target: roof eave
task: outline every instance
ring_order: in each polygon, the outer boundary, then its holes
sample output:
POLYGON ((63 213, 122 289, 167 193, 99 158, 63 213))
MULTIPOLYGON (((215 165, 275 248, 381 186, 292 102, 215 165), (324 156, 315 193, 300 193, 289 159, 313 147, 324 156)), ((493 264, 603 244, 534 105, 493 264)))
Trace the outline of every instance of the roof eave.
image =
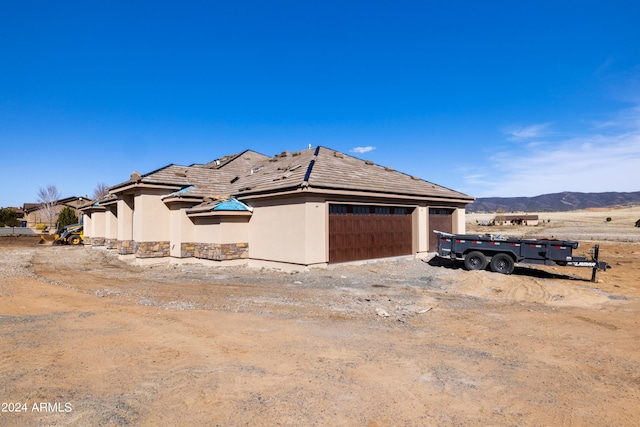
POLYGON ((86 213, 90 213, 100 211, 105 211, 106 207, 104 205, 100 205, 90 204, 92 205, 87 205, 80 208, 79 209, 81 212, 86 213))
POLYGON ((135 182, 128 182, 120 187, 116 186, 115 187, 111 187, 110 192, 112 194, 124 194, 129 193, 136 190, 143 189, 163 189, 175 191, 185 187, 184 185, 172 184, 155 183, 135 182))
POLYGON ((208 211, 196 212, 187 212, 187 217, 248 217, 252 216, 252 212, 248 211, 224 211, 206 210, 208 211))
POLYGON ((308 193, 334 195, 385 198, 388 198, 396 200, 407 199, 418 201, 445 201, 458 204, 468 204, 473 202, 475 198, 461 194, 460 196, 444 195, 422 195, 380 192, 360 190, 349 190, 327 187, 302 187, 281 189, 276 191, 269 191, 249 193, 236 193, 235 197, 240 200, 245 200, 275 196, 298 194, 303 192, 308 193))
POLYGON ((198 204, 202 203, 203 199, 203 197, 193 196, 184 196, 174 195, 176 196, 167 197, 163 199, 164 204, 183 203, 191 203, 198 204))

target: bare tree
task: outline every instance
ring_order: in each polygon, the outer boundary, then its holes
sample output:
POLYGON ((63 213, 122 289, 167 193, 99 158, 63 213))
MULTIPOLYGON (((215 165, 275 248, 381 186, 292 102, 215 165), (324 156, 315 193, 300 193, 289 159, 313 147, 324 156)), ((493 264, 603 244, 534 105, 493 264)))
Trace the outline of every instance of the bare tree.
POLYGON ((100 199, 108 195, 110 193, 109 192, 107 184, 103 183, 98 183, 95 189, 94 188, 93 199, 95 200, 100 199))
POLYGON ((45 188, 40 188, 38 192, 38 201, 42 214, 44 218, 48 223, 50 229, 56 218, 55 205, 56 207, 57 203, 61 196, 55 185, 49 185, 45 188))

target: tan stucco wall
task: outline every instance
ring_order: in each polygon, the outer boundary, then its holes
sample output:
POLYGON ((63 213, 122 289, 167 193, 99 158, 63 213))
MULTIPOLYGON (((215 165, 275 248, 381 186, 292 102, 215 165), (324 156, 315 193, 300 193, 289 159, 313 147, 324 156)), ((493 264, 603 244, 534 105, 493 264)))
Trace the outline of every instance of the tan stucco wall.
POLYGON ((249 217, 241 216, 226 216, 224 217, 204 217, 194 218, 195 227, 194 230, 194 241, 198 243, 219 243, 223 244, 230 243, 249 243, 249 217))
POLYGON ((92 232, 92 214, 83 214, 82 219, 83 224, 84 240, 86 241, 90 241, 89 237, 93 237, 92 232))
POLYGON ((221 219, 219 239, 221 240, 218 243, 240 243, 249 241, 248 217, 227 217, 221 219))
POLYGON ((453 233, 458 234, 466 234, 466 227, 465 208, 457 208, 453 214, 453 233))
POLYGON ((287 263, 307 265, 326 262, 328 258, 327 241, 327 212, 326 203, 318 198, 301 197, 276 200, 252 200, 250 204, 254 207, 253 215, 249 224, 249 253, 251 259, 266 260, 287 263))
POLYGON ((133 218, 134 198, 130 195, 124 195, 121 199, 117 201, 117 239, 121 241, 126 241, 133 240, 133 218))
POLYGON ((328 204, 323 200, 312 198, 308 198, 305 204, 306 220, 306 264, 320 264, 328 262, 329 253, 328 242, 328 204))
POLYGON ((170 240, 170 210, 162 200, 161 196, 167 193, 166 191, 148 192, 135 194, 135 208, 133 214, 133 240, 137 242, 157 242, 170 240))
POLYGON ((94 211, 91 215, 91 220, 89 225, 85 224, 84 227, 85 229, 90 228, 90 237, 95 238, 102 238, 106 237, 105 232, 106 227, 105 226, 106 216, 105 212, 101 210, 102 211, 94 211))
MULTIPOLYGON (((333 202, 327 201, 324 195, 312 195, 304 194, 279 198, 246 200, 253 208, 253 216, 188 217, 185 212, 191 205, 183 202, 166 205, 162 199, 163 191, 151 192, 146 190, 133 196, 125 195, 118 202, 118 216, 105 212, 104 228, 101 232, 96 222, 91 229, 92 237, 107 237, 107 230, 117 229, 117 240, 133 240, 137 242, 170 242, 170 257, 190 256, 184 252, 183 243, 208 243, 221 244, 248 243, 248 255, 251 260, 310 266, 327 264, 329 256, 328 239, 329 203, 360 204, 352 198, 337 199, 333 202)), ((436 207, 426 203, 420 206, 404 205, 413 210, 413 254, 427 254, 429 246, 429 207, 436 207)), ((454 233, 465 233, 465 208, 455 208, 452 219, 454 233)), ((363 199, 360 203, 398 206, 402 203, 367 200, 363 199)))
POLYGON ((117 206, 111 205, 106 208, 105 215, 105 233, 104 237, 107 239, 117 239, 117 206))
POLYGON ((415 253, 423 253, 428 251, 428 207, 424 206, 417 206, 413 212, 413 237, 414 241, 413 245, 415 253))
POLYGON ((173 257, 181 257, 181 243, 194 243, 194 232, 195 226, 193 222, 186 214, 186 210, 193 205, 191 204, 174 204, 170 206, 170 250, 170 255, 173 257))

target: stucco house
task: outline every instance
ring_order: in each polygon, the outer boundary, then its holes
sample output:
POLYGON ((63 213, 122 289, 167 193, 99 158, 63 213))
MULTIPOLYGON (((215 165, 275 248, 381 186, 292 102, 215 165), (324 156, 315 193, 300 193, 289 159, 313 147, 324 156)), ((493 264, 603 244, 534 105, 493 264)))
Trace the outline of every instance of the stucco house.
POLYGON ((243 264, 294 269, 325 266, 335 263, 401 256, 423 256, 435 250, 437 242, 433 230, 461 233, 465 231, 465 206, 473 201, 472 197, 403 173, 322 146, 296 152, 284 152, 272 157, 248 150, 203 164, 181 166, 172 164, 145 174, 133 173, 129 179, 110 188, 108 196, 83 207, 86 244, 116 250, 122 257, 135 257, 139 263, 167 260, 175 262, 211 262, 221 265, 243 264))
POLYGON ((513 215, 496 215, 492 221, 494 225, 522 225, 537 226, 539 221, 538 215, 530 214, 515 214, 513 215))
POLYGON ((75 215, 81 218, 82 214, 79 208, 83 206, 88 202, 87 197, 78 197, 74 196, 61 199, 54 202, 50 217, 40 203, 23 203, 23 219, 26 223, 26 227, 36 227, 37 224, 45 224, 50 227, 55 227, 56 220, 60 212, 63 208, 68 207, 74 210, 75 215))

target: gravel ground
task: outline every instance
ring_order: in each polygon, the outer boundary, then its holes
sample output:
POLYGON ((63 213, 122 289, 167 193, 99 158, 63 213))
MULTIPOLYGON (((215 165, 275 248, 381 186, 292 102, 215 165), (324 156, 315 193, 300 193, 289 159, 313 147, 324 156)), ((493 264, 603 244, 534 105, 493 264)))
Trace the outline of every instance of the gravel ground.
POLYGON ((122 261, 111 252, 80 247, 35 246, 31 240, 3 240, 0 249, 0 401, 52 405, 67 411, 0 413, 0 426, 251 425, 421 426, 426 425, 566 425, 570 426, 637 425, 640 351, 638 344, 640 286, 636 277, 640 253, 636 244, 603 242, 601 257, 614 266, 595 283, 589 282, 590 270, 553 267, 518 267, 510 277, 483 271, 466 271, 447 262, 401 259, 293 273, 244 267, 214 268, 196 264, 141 266, 122 261))

